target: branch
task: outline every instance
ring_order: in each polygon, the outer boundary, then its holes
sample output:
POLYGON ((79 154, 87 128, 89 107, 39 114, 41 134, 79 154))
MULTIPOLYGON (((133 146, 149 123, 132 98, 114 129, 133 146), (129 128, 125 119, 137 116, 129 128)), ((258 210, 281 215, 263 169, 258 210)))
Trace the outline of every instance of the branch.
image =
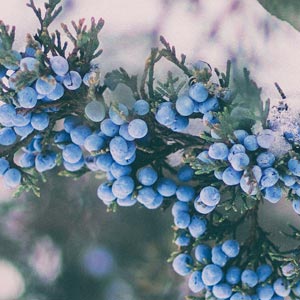
POLYGON ((173 46, 171 47, 170 45, 162 35, 160 38, 161 43, 165 46, 165 49, 160 50, 161 55, 171 62, 175 64, 177 66, 189 77, 190 77, 193 75, 192 73, 185 65, 186 56, 183 54, 181 54, 181 60, 178 59, 176 55, 175 47, 173 46))

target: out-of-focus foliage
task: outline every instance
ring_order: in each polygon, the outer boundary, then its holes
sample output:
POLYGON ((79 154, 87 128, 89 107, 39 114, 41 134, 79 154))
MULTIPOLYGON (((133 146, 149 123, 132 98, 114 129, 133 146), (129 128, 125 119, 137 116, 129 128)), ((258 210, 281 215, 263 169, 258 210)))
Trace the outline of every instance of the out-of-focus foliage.
POLYGON ((258 1, 269 13, 278 18, 291 24, 295 29, 300 30, 300 1, 298 0, 258 0, 258 1))
POLYGON ((105 207, 90 190, 95 189, 96 181, 89 177, 80 186, 69 179, 56 178, 51 176, 47 184, 41 186, 41 198, 30 197, 26 200, 18 199, 14 204, 2 204, 0 227, 0 257, 10 260, 18 267, 25 278, 26 291, 21 300, 37 299, 50 300, 54 299, 93 300, 99 299, 110 300, 118 295, 120 300, 153 300, 157 299, 164 300, 177 299, 178 291, 176 280, 177 276, 172 272, 167 260, 172 245, 168 242, 172 239, 171 220, 169 212, 150 211, 142 208, 120 208, 114 213, 107 213, 105 207), (59 268, 54 268, 55 264, 61 264, 59 268))

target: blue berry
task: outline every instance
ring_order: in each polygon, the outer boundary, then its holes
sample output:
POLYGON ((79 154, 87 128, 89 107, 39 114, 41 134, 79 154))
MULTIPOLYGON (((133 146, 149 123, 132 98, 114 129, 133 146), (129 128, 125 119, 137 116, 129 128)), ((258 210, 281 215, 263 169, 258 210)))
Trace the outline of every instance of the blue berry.
POLYGON ((4 158, 0 158, 0 175, 3 175, 9 168, 9 162, 4 158))
POLYGON ((114 137, 118 132, 120 127, 114 123, 109 119, 104 119, 101 123, 100 127, 102 132, 107 136, 112 137, 114 137))
POLYGON ((205 285, 209 286, 213 286, 217 284, 222 280, 223 274, 222 269, 218 266, 214 264, 209 264, 204 267, 202 271, 202 279, 205 285))
POLYGON ((179 186, 176 191, 176 195, 178 200, 185 202, 188 202, 193 200, 195 195, 195 189, 193 187, 189 186, 179 186))
POLYGON ((230 148, 228 158, 229 162, 230 161, 232 157, 236 154, 241 153, 245 153, 246 151, 245 147, 241 144, 235 144, 230 148))
POLYGON ((296 265, 294 263, 290 262, 282 266, 281 267, 282 274, 286 277, 289 277, 295 274, 297 270, 296 265))
POLYGON ((209 164, 214 162, 213 159, 211 159, 208 153, 208 151, 204 150, 206 151, 203 151, 199 154, 197 155, 197 159, 201 161, 202 162, 209 164))
POLYGON ((5 172, 3 177, 5 185, 9 187, 14 188, 18 186, 21 182, 21 180, 22 176, 20 171, 19 170, 14 168, 10 168, 5 172))
POLYGON ((66 74, 63 80, 63 83, 66 88, 70 90, 74 90, 78 89, 81 85, 82 83, 82 79, 79 73, 75 71, 70 71, 70 72, 66 74))
POLYGON ((115 181, 114 182, 112 186, 112 191, 114 195, 118 198, 124 198, 130 195, 133 191, 135 186, 134 183, 133 179, 129 176, 121 176, 115 181))
POLYGON ((267 168, 272 166, 275 161, 275 157, 274 154, 268 151, 266 152, 264 152, 258 155, 256 159, 258 166, 260 166, 262 168, 267 168))
POLYGON ((97 72, 91 71, 87 73, 86 73, 83 78, 83 83, 87 86, 89 87, 91 84, 92 82, 92 84, 96 83, 98 79, 98 75, 97 72))
POLYGON ((262 187, 270 187, 276 184, 279 179, 279 175, 276 169, 272 168, 268 168, 264 170, 263 171, 263 172, 260 183, 262 187))
POLYGON ((164 102, 160 104, 156 113, 155 117, 158 122, 163 125, 168 126, 172 125, 173 122, 175 122, 176 113, 171 102, 164 102))
POLYGON ((116 136, 110 141, 109 146, 110 152, 113 158, 116 160, 120 159, 125 158, 128 152, 128 147, 127 143, 125 139, 119 136, 116 136))
POLYGON ((19 163, 20 167, 25 168, 30 168, 34 166, 35 162, 35 155, 32 153, 25 152, 20 156, 19 161, 19 163))
POLYGON ((208 154, 211 158, 218 160, 225 160, 227 157, 229 153, 228 147, 223 143, 214 143, 209 147, 208 154))
POLYGON ((157 190, 161 195, 165 197, 169 197, 173 196, 176 192, 177 187, 175 183, 172 179, 165 178, 161 178, 157 183, 157 190))
POLYGON ((218 170, 214 170, 214 175, 218 180, 222 180, 223 172, 224 171, 218 170))
POLYGON ((188 165, 184 165, 178 170, 177 175, 178 179, 183 182, 186 182, 192 180, 194 174, 194 170, 189 166, 188 165))
POLYGON ((200 244, 195 247, 195 256, 196 260, 202 264, 209 264, 211 261, 211 256, 212 256, 211 252, 211 248, 207 245, 203 244, 200 244))
POLYGON ((191 239, 187 232, 182 232, 182 233, 178 235, 174 242, 177 246, 184 247, 189 245, 191 241, 191 239))
POLYGON ((62 152, 63 159, 69 163, 76 163, 81 159, 83 154, 81 148, 77 145, 73 144, 69 144, 65 146, 62 152))
POLYGON ((106 112, 105 107, 103 103, 99 101, 93 100, 86 105, 85 109, 85 113, 88 119, 89 119, 94 122, 101 122, 105 117, 106 112))
POLYGON ((67 116, 64 120, 64 128, 67 133, 70 133, 74 128, 78 126, 81 122, 80 118, 76 116, 70 115, 71 116, 67 116))
POLYGON ((212 97, 203 102, 199 103, 199 109, 197 110, 203 114, 207 113, 211 111, 217 111, 219 108, 219 102, 216 97, 212 97))
POLYGON ((179 115, 176 115, 174 122, 170 125, 170 129, 173 131, 177 132, 181 132, 188 127, 189 123, 189 118, 182 116, 178 114, 179 115))
POLYGON ((225 283, 220 283, 214 286, 213 287, 212 291, 215 297, 217 297, 219 299, 226 299, 230 297, 232 293, 232 289, 231 289, 230 285, 229 285, 225 283))
POLYGON ((116 197, 115 196, 112 192, 112 186, 107 183, 101 183, 97 190, 97 195, 100 199, 106 203, 109 203, 115 200, 116 197))
POLYGON ((105 141, 103 137, 102 137, 98 134, 91 134, 85 139, 84 144, 85 149, 90 152, 97 151, 98 151, 104 147, 105 143, 105 141))
POLYGON ((241 171, 245 169, 249 165, 250 161, 250 160, 247 154, 243 153, 237 153, 232 156, 229 161, 230 161, 231 166, 237 171, 241 171))
MULTIPOLYGON (((124 159, 128 159, 135 155, 136 151, 136 144, 132 142, 128 141, 125 141, 125 139, 123 139, 125 142, 127 146, 127 153, 123 152, 125 154, 121 155, 115 155, 114 158, 117 162, 124 159)), ((119 151, 120 154, 122 151, 119 151)), ((123 138, 121 137, 120 137, 121 139, 123 138)))
POLYGON ((296 182, 296 181, 295 177, 291 176, 292 175, 285 174, 285 175, 281 177, 281 180, 284 182, 285 186, 289 187, 293 186, 296 182))
POLYGON ((158 179, 158 175, 156 171, 151 167, 149 166, 147 166, 142 168, 137 171, 137 178, 140 183, 146 186, 150 186, 154 184, 157 180, 158 179))
POLYGON ((34 129, 31 124, 29 124, 25 126, 15 126, 14 129, 15 133, 20 136, 22 137, 26 137, 27 136, 34 131, 34 129))
POLYGON ((201 201, 199 196, 195 199, 194 204, 194 206, 196 210, 197 211, 202 214, 208 214, 214 210, 216 206, 209 206, 205 204, 201 201))
POLYGON ((131 196, 133 195, 131 195, 127 196, 128 197, 122 199, 118 198, 117 200, 117 204, 120 206, 127 207, 134 206, 132 205, 136 204, 137 200, 136 199, 131 196))
POLYGON ((292 203, 293 210, 298 214, 300 215, 300 199, 294 199, 292 203))
POLYGON ((188 227, 190 234, 196 239, 205 234, 207 227, 207 223, 206 219, 202 218, 198 216, 194 215, 191 219, 191 221, 188 227))
POLYGON ((155 197, 151 202, 147 203, 144 204, 146 208, 151 209, 155 209, 159 207, 160 207, 163 202, 163 196, 161 196, 158 192, 155 197))
POLYGON ((252 300, 252 299, 249 295, 240 293, 241 292, 237 292, 235 293, 231 296, 230 300, 252 300))
POLYGON ((258 277, 256 273, 252 270, 251 269, 247 269, 243 271, 241 275, 241 281, 246 285, 252 288, 253 287, 257 285, 258 281, 258 277))
POLYGON ((222 179, 225 184, 231 186, 231 185, 235 185, 239 184, 240 180, 242 176, 242 172, 237 171, 232 168, 233 167, 229 167, 225 169, 222 175, 222 179))
POLYGON ((122 176, 130 175, 132 168, 129 166, 123 166, 115 162, 113 162, 110 167, 110 171, 113 176, 117 179, 122 176))
POLYGON ((125 158, 121 158, 119 159, 115 157, 115 161, 121 165, 125 166, 128 165, 132 164, 135 161, 136 157, 136 153, 131 151, 132 148, 129 144, 128 148, 128 150, 129 148, 128 153, 125 158), (128 154, 132 153, 131 154, 131 155, 128 154))
POLYGON ((47 99, 54 101, 58 100, 58 99, 62 98, 63 94, 64 96, 64 91, 65 91, 63 87, 60 83, 57 83, 54 90, 50 93, 46 95, 47 99))
POLYGON ((240 144, 244 144, 245 137, 246 138, 249 134, 244 130, 235 130, 234 133, 234 135, 240 144))
POLYGON ((16 113, 12 118, 12 122, 14 126, 19 126, 17 127, 25 126, 29 124, 30 124, 32 117, 31 113, 24 113, 26 114, 20 113, 16 113))
POLYGON ((146 136, 148 132, 148 127, 145 121, 140 119, 135 119, 131 121, 130 122, 128 126, 128 133, 133 137, 137 139, 138 139, 142 138, 146 136))
POLYGON ((54 90, 56 86, 56 82, 55 78, 51 75, 50 75, 37 79, 35 86, 35 88, 38 93, 38 94, 45 95, 49 94, 54 91, 54 90))
POLYGON ((176 109, 179 114, 183 116, 190 116, 194 111, 194 101, 189 97, 185 95, 181 96, 176 100, 176 109))
POLYGON ((40 153, 38 154, 35 159, 35 164, 36 170, 39 172, 43 172, 52 169, 56 166, 56 155, 54 152, 48 151, 50 152, 40 153))
POLYGON ((187 212, 189 211, 189 207, 188 203, 179 201, 177 201, 173 204, 172 209, 172 215, 175 217, 178 213, 182 211, 187 212))
POLYGON ((39 61, 36 59, 32 57, 26 57, 20 60, 20 70, 25 71, 33 71, 38 70, 39 66, 39 61))
POLYGON ((134 103, 133 109, 134 113, 138 115, 143 116, 149 113, 150 107, 147 101, 146 101, 142 99, 138 100, 134 103))
MULTIPOLYGON (((217 117, 211 112, 208 112, 204 114, 202 119, 204 124, 209 126, 210 125, 214 125, 219 123, 219 121, 217 117)), ((213 129, 211 132, 211 136, 214 138, 219 139, 221 138, 215 133, 213 135, 213 129)))
POLYGON ((18 97, 18 101, 21 107, 28 108, 32 108, 36 105, 37 101, 37 94, 35 90, 33 88, 29 87, 25 87, 17 93, 18 97))
POLYGON ((121 103, 117 103, 117 104, 110 107, 109 110, 109 116, 110 118, 115 124, 120 125, 124 124, 129 114, 128 108, 123 104, 121 103))
POLYGON ((55 56, 50 58, 50 65, 52 69, 56 74, 60 76, 64 76, 69 70, 69 66, 68 62, 64 57, 60 56, 55 56))
POLYGON ((198 82, 196 83, 190 87, 189 91, 189 95, 194 101, 199 102, 203 102, 207 99, 208 95, 208 91, 204 85, 202 83, 198 82))
POLYGON ((129 141, 133 141, 136 139, 130 135, 128 131, 128 125, 130 124, 126 123, 124 124, 122 124, 119 128, 119 135, 123 137, 125 140, 129 141))
POLYGON ((83 146, 86 138, 92 134, 92 133, 91 129, 87 126, 84 125, 80 125, 71 130, 70 135, 72 142, 77 145, 82 146, 83 146))
POLYGON ((192 273, 189 278, 188 285, 190 289, 193 293, 197 293, 202 292, 205 288, 205 286, 202 280, 202 272, 200 271, 196 271, 192 273))
POLYGON ((244 141, 244 145, 247 150, 252 151, 256 151, 259 147, 258 142, 257 144, 257 139, 255 135, 249 135, 245 137, 243 143, 244 141))
POLYGON ((14 144, 16 140, 16 135, 13 129, 11 128, 5 128, 7 127, 0 129, 0 145, 7 146, 14 144))
POLYGON ((49 123, 49 117, 47 113, 43 112, 39 113, 33 113, 32 116, 31 120, 31 124, 33 128, 39 131, 43 131, 44 130, 48 127, 49 123))
POLYGON ((143 204, 151 203, 156 197, 157 196, 157 192, 154 191, 153 188, 149 187, 143 187, 138 191, 137 200, 138 201, 143 204))
POLYGON ((75 172, 79 170, 83 167, 85 162, 83 157, 81 157, 81 159, 75 163, 70 163, 66 161, 63 161, 63 166, 64 164, 65 169, 71 172, 75 172))
POLYGON ((182 276, 186 276, 187 275, 191 272, 192 268, 193 260, 191 256, 187 254, 181 253, 183 254, 179 254, 174 260, 172 264, 173 268, 175 271, 177 273, 182 276))
POLYGON ((54 137, 54 143, 56 143, 60 149, 63 149, 66 143, 67 144, 71 142, 70 136, 66 131, 62 130, 58 132, 57 132, 54 137))
POLYGON ((273 284, 273 288, 275 292, 278 296, 285 297, 287 297, 290 293, 291 290, 287 282, 285 282, 283 278, 278 278, 273 284))
POLYGON ((4 104, 0 106, 0 122, 3 126, 7 126, 9 127, 13 125, 12 120, 15 116, 16 115, 16 111, 14 106, 9 104, 4 104))
POLYGON ((219 267, 224 267, 226 264, 228 260, 228 256, 223 252, 221 245, 218 245, 212 248, 212 262, 216 265, 221 266, 219 267))
POLYGON ((214 187, 210 186, 207 186, 202 189, 199 196, 201 201, 205 204, 209 206, 216 206, 219 202, 221 198, 219 190, 214 187))
POLYGON ((257 142, 260 147, 263 148, 267 149, 271 147, 275 140, 275 138, 272 130, 268 129, 266 129, 262 131, 262 132, 258 134, 257 138, 257 142))
POLYGON ((174 222, 175 226, 181 229, 185 229, 190 225, 191 221, 191 219, 189 213, 183 211, 179 211, 174 217, 174 222))
POLYGON ((240 282, 241 278, 241 269, 237 267, 233 266, 229 268, 226 273, 226 280, 229 284, 234 285, 238 284, 240 282))
POLYGON ((236 257, 239 253, 240 247, 239 248, 239 243, 235 240, 226 240, 222 245, 222 250, 228 257, 232 258, 236 257))
POLYGON ((286 130, 283 134, 284 137, 287 141, 288 142, 292 144, 295 142, 295 135, 291 132, 287 132, 286 130))
POLYGON ((291 158, 288 162, 288 167, 290 171, 291 171, 293 175, 298 176, 300 176, 300 161, 296 160, 298 159, 293 159, 291 158))
POLYGON ((105 172, 109 171, 111 167, 111 166, 114 161, 110 153, 103 153, 105 154, 101 154, 97 155, 96 160, 96 164, 99 169, 105 172))
POLYGON ((278 186, 273 186, 265 188, 264 193, 264 198, 270 202, 273 203, 277 203, 282 197, 282 189, 278 186))

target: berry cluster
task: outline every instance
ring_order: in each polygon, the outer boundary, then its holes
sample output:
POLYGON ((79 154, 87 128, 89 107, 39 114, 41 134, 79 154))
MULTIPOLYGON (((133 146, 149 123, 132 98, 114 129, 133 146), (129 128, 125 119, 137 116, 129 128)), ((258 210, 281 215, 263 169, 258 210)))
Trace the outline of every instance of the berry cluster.
MULTIPOLYGON (((110 208, 140 204, 149 209, 164 208, 171 206, 174 219, 175 243, 179 249, 171 258, 175 272, 183 276, 190 275, 188 283, 191 291, 208 299, 227 299, 238 300, 247 299, 278 300, 289 296, 296 300, 300 295, 300 278, 299 253, 288 256, 274 245, 257 221, 259 205, 265 200, 275 204, 284 197, 291 201, 296 214, 300 214, 300 155, 296 146, 282 156, 277 156, 273 150, 276 132, 267 126, 259 89, 249 78, 249 74, 245 72, 246 92, 230 89, 230 63, 226 74, 215 71, 219 82, 211 80, 212 72, 208 64, 197 63, 190 68, 185 65, 185 55, 179 60, 174 49, 162 38, 164 50, 153 49, 147 62, 139 91, 136 75, 131 77, 122 69, 106 74, 101 86, 99 69, 90 62, 99 55, 97 35, 104 24, 93 22, 90 32, 81 24, 74 26, 77 36, 77 41, 64 24, 63 29, 75 44, 73 52, 67 57, 60 41, 50 36, 45 28, 37 36, 35 41, 29 40, 29 44, 22 54, 11 49, 11 35, 6 27, 0 27, 0 50, 7 54, 7 59, 1 60, 0 71, 2 89, 0 93, 1 104, 0 109, 0 172, 6 185, 11 188, 22 187, 35 191, 38 175, 56 168, 64 175, 78 177, 89 171, 107 175, 97 189, 97 196, 110 208), (175 64, 187 75, 182 84, 169 73, 167 82, 154 84, 154 65, 163 57, 175 64), (109 88, 111 93, 119 83, 125 84, 131 89, 136 100, 133 106, 117 103, 107 105, 104 91, 109 88), (188 133, 192 120, 202 127, 197 137, 188 133), (246 225, 246 238, 238 237, 237 227, 246 225), (184 161, 178 167, 170 162, 173 154, 184 161), (254 97, 254 107, 247 106, 254 97), (252 112, 252 108, 259 108, 259 112, 252 112)), ((46 16, 48 25, 55 8, 49 4, 46 16)), ((294 228, 293 239, 299 239, 300 231, 294 228)), ((37 14, 41 14, 40 10, 34 9, 37 14)))
POLYGON ((198 83, 193 84, 188 91, 188 93, 178 97, 179 98, 175 101, 175 105, 170 102, 164 102, 159 105, 155 116, 156 120, 161 124, 175 131, 182 131, 188 127, 189 121, 188 117, 195 113, 200 113, 204 115, 204 120, 205 118, 209 119, 212 111, 217 111, 219 108, 219 100, 214 96, 209 96, 208 89, 200 82, 196 82, 198 83))
POLYGON ((182 276, 189 276, 188 285, 190 289, 193 293, 203 293, 208 300, 212 295, 217 299, 229 299, 234 300, 249 299, 260 299, 264 300, 277 299, 283 299, 288 296, 295 297, 299 297, 299 293, 300 281, 298 281, 292 289, 288 285, 286 279, 282 277, 278 278, 275 277, 272 268, 269 264, 261 264, 256 269, 250 268, 243 269, 237 266, 230 264, 230 260, 238 256, 240 248, 238 242, 234 240, 227 240, 220 245, 217 245, 211 248, 208 244, 198 244, 194 249, 194 259, 190 254, 182 253, 175 257, 173 261, 173 268, 175 272, 182 276))

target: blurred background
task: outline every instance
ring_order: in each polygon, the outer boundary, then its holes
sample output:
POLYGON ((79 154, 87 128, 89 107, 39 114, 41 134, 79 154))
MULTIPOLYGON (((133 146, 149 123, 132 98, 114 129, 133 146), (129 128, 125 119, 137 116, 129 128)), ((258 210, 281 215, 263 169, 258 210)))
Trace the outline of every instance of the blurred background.
MULTIPOLYGON (((24 195, 17 199, 12 199, 12 192, 0 185, 0 300, 20 299, 25 300, 165 300, 182 299, 187 292, 185 283, 172 270, 166 261, 172 249, 172 220, 169 212, 151 211, 141 208, 120 208, 114 213, 106 213, 106 207, 96 198, 96 191, 99 181, 92 176, 85 176, 77 182, 68 179, 55 177, 49 173, 47 183, 41 185, 41 198, 37 199, 30 194, 24 195)), ((159 46, 159 36, 163 35, 176 48, 178 53, 185 52, 190 63, 200 59, 208 62, 214 67, 224 70, 228 59, 233 60, 235 69, 247 66, 258 85, 262 87, 264 98, 270 97, 274 105, 281 98, 274 86, 274 81, 278 82, 287 96, 288 103, 296 108, 300 93, 299 60, 300 36, 296 17, 300 7, 293 6, 293 1, 285 1, 284 7, 276 5, 281 1, 268 1, 275 4, 270 8, 264 1, 246 0, 153 0, 149 1, 133 0, 62 0, 65 9, 51 29, 59 28, 59 24, 85 17, 88 22, 91 17, 104 18, 106 24, 101 34, 104 52, 98 61, 103 72, 122 66, 130 72, 140 74, 151 47, 159 46)), ((26 32, 34 33, 38 23, 30 9, 26 7, 26 0, 1 1, 0 17, 5 23, 17 26, 16 49, 23 50, 26 32)), ((264 222, 267 227, 272 228, 275 217, 283 219, 292 212, 289 204, 280 208, 265 204, 264 222)), ((35 0, 36 4, 42 5, 44 0, 35 0)), ((168 65, 164 65, 161 72, 166 72, 168 65)), ((125 92, 118 97, 129 97, 125 92)), ((278 224, 276 232, 282 228, 278 224)))

